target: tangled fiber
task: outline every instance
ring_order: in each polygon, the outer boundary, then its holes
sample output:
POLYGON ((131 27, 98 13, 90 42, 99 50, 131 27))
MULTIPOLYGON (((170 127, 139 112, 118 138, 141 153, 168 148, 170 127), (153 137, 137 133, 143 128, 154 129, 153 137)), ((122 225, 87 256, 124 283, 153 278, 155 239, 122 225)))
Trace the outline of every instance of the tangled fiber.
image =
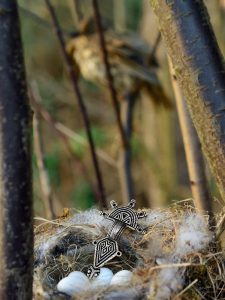
MULTIPOLYGON (((147 217, 138 222, 148 230, 144 236, 128 229, 123 234, 119 243, 119 247, 123 254, 106 264, 114 273, 124 269, 131 270, 133 274, 131 284, 124 286, 116 286, 94 290, 89 290, 84 293, 77 295, 72 299, 128 299, 154 299, 158 300, 171 299, 225 299, 225 274, 224 255, 221 247, 208 223, 208 217, 199 215, 188 201, 163 210, 147 210, 147 217)), ((35 228, 35 260, 34 283, 34 299, 71 299, 70 297, 57 291, 56 286, 59 281, 73 271, 81 271, 86 273, 89 266, 93 263, 94 249, 92 242, 105 236, 112 222, 103 218, 96 209, 82 212, 76 212, 72 210, 66 210, 63 216, 53 222, 45 220, 35 228)))

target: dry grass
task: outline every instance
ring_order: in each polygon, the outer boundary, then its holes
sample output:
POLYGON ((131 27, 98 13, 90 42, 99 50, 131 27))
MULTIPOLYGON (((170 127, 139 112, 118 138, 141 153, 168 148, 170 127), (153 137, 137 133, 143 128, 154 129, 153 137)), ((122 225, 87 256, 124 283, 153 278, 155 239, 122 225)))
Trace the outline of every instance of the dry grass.
MULTIPOLYGON (((123 287, 111 287, 104 290, 91 290, 82 295, 80 294, 76 299, 225 299, 225 281, 224 258, 220 244, 207 228, 207 216, 203 219, 198 216, 188 200, 165 210, 149 210, 147 218, 141 222, 147 229, 147 233, 143 236, 131 231, 127 231, 123 234, 119 246, 123 253, 122 257, 113 260, 106 265, 115 273, 122 269, 127 269, 132 271, 134 275, 130 285, 123 287), (190 232, 190 241, 183 240, 190 232), (187 224, 187 233, 185 228, 187 224)), ((52 222, 45 220, 35 228, 35 268, 34 299, 69 299, 66 295, 59 294, 56 289, 57 282, 76 269, 85 273, 93 261, 94 247, 91 242, 106 235, 110 222, 102 218, 96 210, 79 213, 69 209, 62 217, 52 222)))

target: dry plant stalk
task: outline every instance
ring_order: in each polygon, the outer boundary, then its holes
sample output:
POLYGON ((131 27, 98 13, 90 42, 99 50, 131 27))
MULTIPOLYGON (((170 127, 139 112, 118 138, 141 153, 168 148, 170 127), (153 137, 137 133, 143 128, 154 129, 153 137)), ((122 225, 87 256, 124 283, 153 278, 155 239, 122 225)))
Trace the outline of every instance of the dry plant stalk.
MULTIPOLYGON (((70 140, 74 140, 78 143, 83 144, 88 146, 88 142, 81 136, 54 119, 54 117, 42 106, 41 102, 41 98, 40 94, 36 85, 32 84, 32 88, 29 90, 30 98, 32 105, 34 109, 48 124, 54 131, 55 133, 61 140, 64 145, 69 157, 70 162, 73 167, 75 160, 76 166, 78 165, 85 179, 90 186, 96 198, 99 197, 95 187, 93 182, 89 175, 89 174, 85 165, 75 153, 71 147, 70 140)), ((99 157, 103 157, 106 159, 111 159, 107 156, 104 152, 99 154, 99 157), (104 157, 104 153, 106 157, 104 157)), ((57 202, 57 206, 59 209, 63 209, 58 201, 57 202)))
MULTIPOLYGON (((53 128, 55 132, 59 134, 60 138, 64 140, 62 141, 67 144, 67 149, 69 144, 65 142, 65 138, 69 143, 69 139, 70 139, 77 143, 88 147, 88 143, 87 139, 58 121, 41 105, 40 101, 38 101, 37 96, 41 96, 39 94, 34 96, 34 91, 30 91, 30 100, 31 100, 34 107, 46 122, 53 128)), ((104 151, 98 148, 97 147, 96 152, 96 153, 100 159, 101 159, 106 163, 115 168, 117 168, 117 164, 115 160, 109 155, 104 151)))
POLYGON ((102 25, 100 13, 99 11, 98 0, 92 0, 95 19, 97 29, 99 35, 100 47, 102 54, 103 61, 105 66, 106 75, 113 106, 115 113, 118 127, 122 143, 122 147, 119 159, 119 175, 121 184, 122 192, 122 203, 125 205, 134 197, 133 188, 132 172, 131 161, 131 150, 130 139, 131 135, 126 134, 127 128, 127 118, 129 118, 129 112, 133 105, 132 106, 130 102, 130 98, 125 105, 125 119, 123 122, 120 113, 120 107, 114 83, 114 80, 110 68, 110 64, 106 44, 103 30, 102 25))
POLYGON ((107 79, 113 105, 113 106, 115 113, 120 134, 122 143, 124 148, 126 148, 128 142, 125 135, 123 126, 120 114, 120 108, 118 99, 117 94, 115 89, 113 77, 111 73, 109 59, 105 41, 104 34, 102 26, 101 18, 98 5, 98 0, 92 0, 93 6, 96 25, 98 32, 99 36, 100 46, 102 54, 103 61, 105 66, 106 74, 107 79))
POLYGON ((154 42, 153 47, 148 59, 148 64, 151 65, 159 46, 160 46, 161 39, 161 35, 162 34, 158 33, 154 42))
POLYGON ((136 95, 128 94, 127 95, 121 104, 121 114, 123 125, 124 130, 128 143, 127 148, 122 148, 119 154, 118 164, 118 168, 121 185, 122 193, 122 202, 125 206, 132 199, 135 197, 134 190, 134 183, 132 177, 132 150, 131 143, 132 139, 133 123, 133 113, 136 99, 136 95))
POLYGON ((43 202, 45 210, 45 214, 46 218, 50 219, 54 219, 56 215, 55 216, 54 207, 54 198, 53 196, 48 173, 45 163, 44 156, 44 148, 40 125, 40 118, 37 112, 35 112, 33 120, 34 143, 34 147, 36 155, 37 161, 37 167, 38 165, 40 183, 43 197, 43 202))
POLYGON ((207 11, 202 0, 185 1, 173 0, 175 1, 157 0, 151 0, 150 2, 158 18, 160 30, 168 51, 169 56, 172 62, 178 82, 182 88, 190 111, 191 116, 202 146, 203 151, 207 158, 224 201, 225 199, 225 161, 225 90, 224 86, 225 80, 225 71, 223 59, 216 40, 209 18, 207 11))
POLYGON ((74 24, 76 28, 79 27, 79 24, 82 19, 83 19, 83 15, 81 10, 80 7, 80 1, 78 0, 67 0, 68 4, 71 14, 72 18, 73 18, 74 24))
POLYGON ((58 20, 53 7, 50 0, 45 0, 48 9, 51 16, 55 31, 57 35, 60 45, 66 64, 71 81, 74 91, 79 107, 83 120, 90 148, 91 155, 96 176, 98 186, 99 198, 98 196, 100 208, 107 208, 107 203, 103 181, 98 160, 96 153, 95 146, 92 135, 90 122, 84 102, 80 89, 78 85, 78 81, 76 73, 73 67, 73 63, 70 57, 67 52, 63 34, 58 20))
POLYGON ((190 184, 195 206, 198 210, 204 214, 206 212, 212 212, 212 199, 209 190, 205 170, 204 162, 201 149, 201 145, 198 138, 197 134, 190 116, 188 110, 184 96, 180 87, 179 86, 170 59, 169 64, 171 79, 175 97, 178 115, 184 146, 187 164, 190 184))

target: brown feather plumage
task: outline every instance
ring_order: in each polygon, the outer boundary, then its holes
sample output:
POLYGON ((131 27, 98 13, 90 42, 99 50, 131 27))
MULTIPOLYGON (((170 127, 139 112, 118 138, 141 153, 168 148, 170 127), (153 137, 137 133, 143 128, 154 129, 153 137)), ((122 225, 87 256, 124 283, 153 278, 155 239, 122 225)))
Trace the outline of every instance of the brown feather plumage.
MULTIPOLYGON (((170 100, 165 93, 156 73, 157 60, 154 57, 151 61, 151 66, 148 65, 148 59, 152 49, 139 37, 133 34, 119 34, 109 30, 105 31, 105 38, 112 74, 114 78, 115 87, 118 92, 122 96, 129 93, 133 93, 137 94, 143 89, 145 89, 153 101, 158 105, 163 105, 167 107, 171 106, 170 100)), ((107 86, 107 81, 105 71, 105 67, 102 61, 101 51, 99 47, 99 41, 98 34, 93 31, 93 26, 86 26, 81 27, 82 34, 79 36, 70 40, 67 46, 67 50, 73 60, 76 69, 85 79, 101 85, 107 86)))

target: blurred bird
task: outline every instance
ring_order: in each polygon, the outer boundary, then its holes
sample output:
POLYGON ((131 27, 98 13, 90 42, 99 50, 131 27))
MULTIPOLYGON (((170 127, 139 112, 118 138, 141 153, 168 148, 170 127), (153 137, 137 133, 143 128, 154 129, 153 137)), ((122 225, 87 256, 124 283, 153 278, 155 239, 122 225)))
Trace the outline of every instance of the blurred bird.
MULTIPOLYGON (((167 107, 171 107, 171 102, 165 93, 156 73, 156 69, 158 65, 155 57, 151 57, 151 65, 148 64, 151 53, 151 49, 148 44, 141 39, 138 35, 129 33, 123 34, 107 29, 106 21, 104 19, 104 33, 109 60, 111 72, 114 79, 114 84, 117 91, 121 96, 132 94, 138 95, 140 91, 145 90, 156 104, 161 104, 167 107)), ((89 18, 80 23, 80 30, 78 34, 67 43, 67 50, 73 60, 75 69, 80 76, 80 74, 87 80, 107 87, 107 80, 105 68, 102 58, 99 42, 99 38, 98 33, 96 33, 94 20, 93 18, 89 18)))
MULTIPOLYGON (((156 73, 156 69, 158 66, 156 59, 152 53, 152 49, 138 36, 134 34, 125 34, 117 33, 109 29, 106 19, 102 19, 105 41, 110 65, 110 69, 114 80, 114 85, 119 96, 125 100, 122 104, 122 120, 125 134, 128 142, 132 136, 133 114, 134 106, 139 94, 143 91, 147 93, 152 101, 157 105, 162 105, 166 107, 170 107, 171 103, 164 91, 156 73)), ((94 19, 91 17, 81 22, 79 32, 67 43, 67 50, 73 61, 77 75, 81 75, 87 80, 104 86, 108 86, 105 66, 102 57, 99 41, 99 35, 96 30, 94 19)), ((131 162, 131 148, 130 146, 121 152, 121 178, 126 179, 122 185, 123 197, 124 201, 130 201, 134 196, 131 162)))
MULTIPOLYGON (((108 29, 107 22, 103 19, 103 25, 106 47, 108 55, 111 73, 113 77, 115 88, 120 98, 124 99, 121 104, 122 114, 121 116, 125 135, 128 142, 126 149, 122 149, 120 157, 121 165, 120 174, 122 185, 123 203, 129 202, 134 196, 134 186, 132 176, 132 151, 130 141, 132 136, 133 116, 134 106, 139 95, 143 91, 147 92, 151 100, 157 105, 162 105, 166 107, 170 107, 171 103, 164 91, 156 73, 156 69, 158 65, 150 47, 138 36, 134 34, 121 34, 108 29)), ((102 57, 99 40, 99 35, 96 30, 95 23, 93 18, 89 18, 80 23, 80 31, 71 39, 67 45, 67 50, 74 63, 74 67, 78 75, 82 75, 87 80, 104 86, 108 86, 105 66, 102 57)))

